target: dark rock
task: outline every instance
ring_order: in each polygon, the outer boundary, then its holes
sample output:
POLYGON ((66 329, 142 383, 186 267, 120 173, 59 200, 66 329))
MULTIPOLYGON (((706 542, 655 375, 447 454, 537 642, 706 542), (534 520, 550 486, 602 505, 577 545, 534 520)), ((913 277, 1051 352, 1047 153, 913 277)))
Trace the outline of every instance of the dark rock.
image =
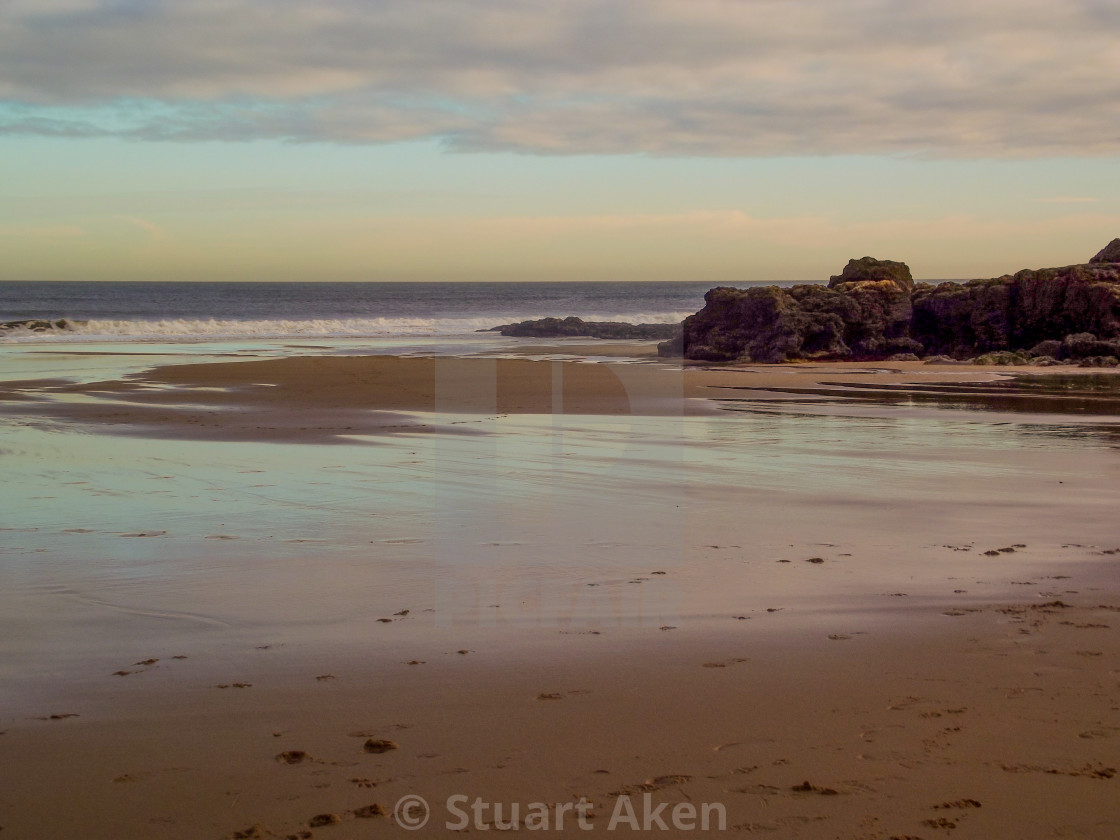
POLYGON ((684 356, 684 339, 682 333, 668 340, 661 342, 657 345, 657 350, 660 357, 678 358, 684 356))
POLYGON ((1120 359, 1116 356, 1092 356, 1081 360, 1077 365, 1081 367, 1115 367, 1120 365, 1120 359))
POLYGON ((1104 340, 1120 337, 1120 263, 1099 263, 1046 269, 1020 271, 1009 280, 1014 296, 1011 310, 1012 326, 1009 338, 1012 347, 1031 347, 1041 341, 1059 338, 1076 333, 1088 332, 1104 340))
POLYGON ((899 362, 920 361, 919 356, 913 353, 897 353, 887 358, 886 361, 899 362))
POLYGON ((718 286, 706 293, 704 308, 684 320, 682 336, 683 351, 686 358, 703 361, 785 361, 788 351, 796 352, 800 347, 800 340, 790 319, 797 307, 790 295, 777 287, 754 288, 746 290, 718 286))
POLYGON ((1109 244, 1088 261, 1090 264, 1103 263, 1120 263, 1120 237, 1112 240, 1109 244))
POLYGON ((1040 342, 1029 350, 1030 355, 1037 357, 1051 357, 1056 359, 1062 353, 1062 341, 1051 339, 1040 342))
POLYGON ((982 363, 1025 364, 1029 356, 1045 356, 1057 360, 1120 356, 1120 238, 1085 265, 1022 271, 1012 275, 963 283, 915 284, 905 263, 864 258, 850 261, 840 275, 833 276, 827 286, 803 285, 785 289, 774 286, 744 290, 722 287, 708 291, 703 309, 684 320, 681 336, 659 345, 659 353, 704 361, 775 362, 802 359, 886 359, 902 355, 939 355, 961 360, 980 355, 982 363))
POLYGON ((1014 352, 1008 351, 995 351, 978 356, 973 360, 973 364, 980 365, 996 365, 1000 366, 1015 365, 1027 365, 1033 363, 1029 354, 1023 351, 1014 352))
POLYGON ((773 286, 742 289, 719 287, 705 294, 705 308, 685 320, 680 342, 668 342, 658 349, 663 356, 681 352, 686 358, 705 361, 745 361, 768 363, 797 359, 881 358, 897 353, 920 353, 923 345, 906 334, 911 308, 908 287, 912 286, 909 270, 904 264, 866 258, 851 262, 828 287, 805 284, 786 289, 773 286))
POLYGON ((861 311, 858 303, 846 294, 817 285, 806 284, 793 287, 788 292, 800 309, 799 327, 802 337, 799 355, 803 358, 843 358, 852 354, 846 339, 849 324, 859 320, 861 311))
POLYGON ((1093 357, 1116 355, 1120 357, 1120 338, 1108 340, 1100 340, 1091 333, 1080 333, 1066 336, 1060 345, 1061 349, 1057 356, 1078 360, 1093 357))
POLYGON ((886 282, 897 286, 899 290, 908 293, 913 290, 914 283, 909 267, 904 263, 886 260, 878 260, 871 257, 865 257, 858 260, 852 258, 839 275, 831 277, 828 286, 833 289, 849 283, 875 283, 886 282))
POLYGON ((845 338, 855 355, 864 357, 889 355, 895 352, 906 352, 910 349, 891 345, 890 340, 906 338, 912 315, 911 296, 914 286, 910 270, 905 263, 865 257, 859 260, 850 260, 840 275, 831 277, 827 288, 847 295, 858 308, 858 314, 846 323, 845 338))
POLYGON ((72 330, 74 326, 85 322, 77 322, 66 319, 47 320, 35 319, 26 319, 0 323, 0 331, 24 330, 34 332, 46 332, 58 330, 65 331, 72 330))
POLYGON ((927 352, 959 356, 1009 348, 1010 315, 1011 297, 1008 277, 992 280, 976 280, 963 284, 947 282, 934 286, 919 283, 912 296, 913 312, 909 334, 923 345, 927 352))
POLYGON ((680 324, 634 324, 623 322, 589 322, 573 316, 563 319, 551 317, 498 326, 484 331, 499 332, 504 336, 553 338, 558 337, 585 337, 605 339, 651 340, 671 339, 680 333, 680 324))

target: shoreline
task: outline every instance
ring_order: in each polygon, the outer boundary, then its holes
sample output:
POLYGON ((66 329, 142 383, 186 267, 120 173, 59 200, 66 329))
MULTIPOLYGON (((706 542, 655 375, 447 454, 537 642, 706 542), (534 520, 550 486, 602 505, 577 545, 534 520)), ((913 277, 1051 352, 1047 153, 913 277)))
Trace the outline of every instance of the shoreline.
MULTIPOLYGON (((62 378, 0 382, 0 405, 5 414, 59 422, 76 422, 103 431, 168 438, 337 442, 365 435, 452 431, 445 418, 456 415, 505 415, 702 416, 745 402, 836 399, 859 403, 893 398, 887 389, 913 384, 916 388, 1005 382, 1014 376, 1101 376, 1095 369, 953 365, 929 365, 919 362, 871 363, 843 362, 724 366, 678 365, 654 359, 646 345, 626 343, 603 346, 582 344, 528 345, 513 353, 456 356, 306 355, 247 360, 239 358, 158 365, 115 380, 72 382, 62 378), (585 354, 597 350, 601 355, 589 360, 585 354)), ((1012 394, 1013 400, 994 393, 979 397, 1000 400, 1011 409, 1043 411, 1070 405, 1068 396, 1046 402, 1046 395, 1012 394)), ((1106 417, 1116 414, 1116 398, 1105 394, 1089 397, 1078 409, 1106 417)), ((937 397, 923 392, 912 399, 930 401, 937 397)))

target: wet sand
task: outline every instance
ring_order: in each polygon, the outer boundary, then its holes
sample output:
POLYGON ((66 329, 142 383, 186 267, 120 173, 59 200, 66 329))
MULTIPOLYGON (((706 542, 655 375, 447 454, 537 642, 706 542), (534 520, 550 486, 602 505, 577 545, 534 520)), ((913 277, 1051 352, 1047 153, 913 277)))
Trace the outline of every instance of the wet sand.
MULTIPOLYGON (((532 653, 492 645, 410 644, 408 627, 396 628, 399 654, 309 659, 274 649, 233 651, 223 661, 151 655, 157 662, 140 666, 121 656, 127 676, 105 675, 101 686, 42 709, 74 718, 14 721, 5 736, 4 833, 17 837, 161 837, 314 836, 356 838, 401 831, 391 816, 363 817, 375 805, 389 815, 402 797, 421 794, 433 810, 426 836, 441 835, 457 817, 444 803, 455 794, 506 804, 593 802, 593 832, 606 833, 620 796, 654 803, 722 803, 728 831, 783 837, 942 837, 1078 836, 1107 839, 1120 825, 1116 775, 1120 729, 1117 700, 1119 598, 1082 589, 1076 594, 949 610, 913 609, 900 630, 852 614, 831 633, 807 631, 780 615, 757 615, 725 631, 650 630, 645 637, 615 641, 610 633, 527 637, 532 653), (337 815, 340 824, 312 829, 321 814, 337 815), (371 739, 397 745, 379 753, 365 748, 371 739)), ((1085 583, 1074 577, 1048 586, 1062 593, 1085 583)), ((483 831, 496 817, 489 811, 470 829, 483 831)), ((564 837, 587 836, 569 821, 564 837)))
MULTIPOLYGON (((524 354, 539 358, 485 358, 328 355, 159 366, 118 380, 72 383, 62 379, 11 381, 0 384, 0 407, 5 413, 97 425, 99 432, 238 440, 328 441, 349 435, 431 431, 433 413, 670 416, 709 414, 747 401, 836 396, 848 401, 873 393, 876 399, 891 396, 880 389, 918 384, 922 388, 999 382, 1010 376, 1053 373, 1052 369, 924 365, 920 363, 847 363, 713 367, 654 362, 610 361, 595 364, 570 359, 568 354, 597 349, 583 344, 523 347, 524 354), (555 350, 556 360, 541 359, 555 350)), ((618 344, 603 353, 641 360, 650 352, 646 345, 618 344)), ((1098 413, 1116 413, 1115 393, 1098 413)), ((1071 377, 1090 372, 1062 370, 1071 377)))
MULTIPOLYGON (((393 808, 406 794, 426 797, 433 815, 420 837, 446 834, 451 794, 521 806, 522 828, 530 803, 593 802, 590 831, 569 820, 556 837, 606 834, 618 801, 724 806, 727 831, 783 838, 1115 837, 1120 826, 1120 600, 1119 461, 1107 411, 1054 415, 1051 402, 978 407, 975 393, 946 410, 879 386, 1004 380, 1010 370, 898 364, 687 370, 656 364, 600 364, 523 360, 322 357, 161 367, 124 380, 11 384, 11 496, 4 559, 0 820, 4 837, 363 837, 407 834, 393 808)), ((494 825, 491 810, 470 831, 494 825)))

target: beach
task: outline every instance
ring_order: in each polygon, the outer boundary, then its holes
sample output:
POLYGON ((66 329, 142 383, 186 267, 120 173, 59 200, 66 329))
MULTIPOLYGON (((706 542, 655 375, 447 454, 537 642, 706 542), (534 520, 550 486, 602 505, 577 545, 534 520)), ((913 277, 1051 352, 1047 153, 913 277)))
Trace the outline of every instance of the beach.
POLYGON ((1115 397, 1086 387, 1062 394, 1000 390, 1009 369, 910 363, 689 367, 654 360, 650 344, 537 342, 516 349, 434 357, 310 351, 281 358, 105 356, 80 376, 46 376, 66 360, 34 358, 3 386, 9 484, 3 596, 3 789, 0 824, 11 837, 360 837, 409 834, 409 795, 428 802, 422 836, 502 828, 569 836, 636 830, 672 835, 701 829, 782 837, 1113 836, 1120 821, 1115 792, 1120 726, 1116 504, 1120 493, 1115 397))
POLYGON ((616 0, 550 2, 12 0, 0 4, 0 840, 361 840, 506 835, 772 838, 776 840, 1118 840, 1120 826, 1120 1, 1055 3, 616 0))

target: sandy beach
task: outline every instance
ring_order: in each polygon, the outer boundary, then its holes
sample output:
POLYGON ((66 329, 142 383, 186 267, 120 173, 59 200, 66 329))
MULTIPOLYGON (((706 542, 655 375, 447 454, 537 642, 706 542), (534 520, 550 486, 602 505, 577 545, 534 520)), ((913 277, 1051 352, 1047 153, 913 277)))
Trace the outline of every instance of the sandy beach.
POLYGON ((759 0, 585 0, 558 2, 7 0, 0 12, 0 840, 364 840, 499 836, 884 840, 1120 840, 1120 24, 1120 0, 1058 2, 759 0))
POLYGON ((1011 375, 1052 371, 895 363, 684 368, 652 360, 647 345, 531 345, 503 358, 333 355, 162 365, 111 378, 34 378, 2 384, 10 470, 1 620, 0 819, 4 838, 406 837, 416 818, 405 797, 423 797, 429 820, 418 836, 504 828, 571 837, 617 832, 755 834, 779 838, 1114 837, 1120 829, 1120 587, 1116 575, 1120 482, 1115 391, 1028 392, 1003 387, 1011 375))

